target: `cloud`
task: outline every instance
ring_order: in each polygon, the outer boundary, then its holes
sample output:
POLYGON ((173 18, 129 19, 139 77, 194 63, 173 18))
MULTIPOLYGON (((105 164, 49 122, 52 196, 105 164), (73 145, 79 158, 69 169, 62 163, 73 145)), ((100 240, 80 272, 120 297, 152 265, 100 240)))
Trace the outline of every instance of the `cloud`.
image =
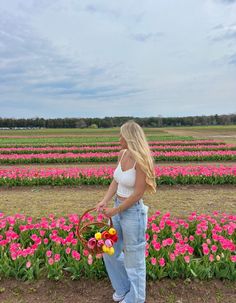
POLYGON ((232 4, 236 3, 236 0, 217 0, 224 4, 232 4))
POLYGON ((164 34, 160 32, 155 32, 157 33, 140 33, 132 34, 130 35, 132 39, 133 39, 140 42, 154 41, 158 40, 164 36, 164 34))
POLYGON ((229 57, 229 63, 233 65, 236 65, 236 53, 234 54, 229 57))
POLYGON ((214 42, 217 42, 227 40, 235 40, 236 38, 236 24, 232 24, 227 26, 221 24, 214 27, 213 26, 213 30, 211 36, 209 36, 209 39, 214 42))
POLYGON ((0 17, 0 95, 1 115, 16 115, 24 116, 41 115, 45 117, 60 116, 74 116, 76 112, 83 116, 128 115, 180 115, 197 113, 199 104, 205 114, 217 109, 220 114, 226 107, 233 108, 232 100, 235 100, 235 68, 226 64, 234 64, 235 20, 233 6, 227 5, 216 5, 216 0, 192 2, 188 0, 182 2, 158 1, 136 2, 132 0, 111 1, 107 0, 86 0, 82 1, 72 0, 57 0, 49 2, 45 0, 15 0, 13 1, 2 1, 0 17), (204 37, 210 32, 208 42, 204 37))
POLYGON ((89 4, 85 6, 85 11, 89 12, 90 13, 97 13, 101 14, 106 15, 117 18, 121 17, 121 11, 120 11, 116 9, 110 9, 106 7, 104 7, 97 5, 93 4, 89 4))
POLYGON ((71 7, 87 13, 95 15, 96 14, 102 16, 102 17, 110 20, 110 22, 119 22, 125 27, 128 23, 131 27, 135 24, 140 23, 143 19, 145 14, 142 6, 133 5, 133 3, 122 0, 113 2, 109 1, 97 1, 93 0, 91 3, 85 4, 82 2, 74 1, 70 2, 71 7))
POLYGON ((145 90, 130 83, 128 84, 124 82, 127 70, 123 69, 124 78, 119 77, 122 69, 122 64, 119 66, 113 63, 93 64, 87 65, 81 61, 61 55, 56 48, 51 45, 49 41, 40 37, 22 19, 13 20, 2 16, 0 23, 0 55, 1 59, 0 68, 0 91, 2 95, 9 99, 11 95, 15 98, 11 92, 13 90, 19 94, 31 95, 35 97, 47 97, 56 99, 70 96, 73 100, 77 98, 81 100, 114 98, 119 99, 125 96, 139 95, 145 90))

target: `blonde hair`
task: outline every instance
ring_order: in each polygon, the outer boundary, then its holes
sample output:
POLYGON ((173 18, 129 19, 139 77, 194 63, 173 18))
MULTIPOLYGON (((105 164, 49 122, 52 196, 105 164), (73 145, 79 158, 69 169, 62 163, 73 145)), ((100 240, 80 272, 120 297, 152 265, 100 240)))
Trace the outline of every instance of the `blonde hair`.
POLYGON ((151 154, 151 151, 142 127, 134 121, 130 120, 123 124, 120 128, 120 132, 127 144, 129 150, 134 159, 140 166, 143 171, 146 175, 146 179, 147 189, 155 194, 156 190, 156 183, 154 167, 154 160, 151 154))

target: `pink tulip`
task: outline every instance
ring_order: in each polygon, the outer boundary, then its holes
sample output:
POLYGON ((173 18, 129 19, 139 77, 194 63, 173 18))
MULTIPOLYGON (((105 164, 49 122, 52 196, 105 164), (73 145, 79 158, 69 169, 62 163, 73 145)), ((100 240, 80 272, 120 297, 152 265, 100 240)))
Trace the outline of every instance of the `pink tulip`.
POLYGON ((96 254, 96 259, 101 259, 103 256, 103 254, 99 253, 100 254, 96 254))
POLYGON ((90 238, 87 243, 88 248, 93 249, 94 249, 94 248, 96 245, 96 239, 94 238, 90 238))
POLYGON ((214 255, 210 254, 209 257, 209 261, 212 262, 214 261, 214 255))
POLYGON ((60 260, 60 254, 55 254, 54 256, 54 260, 55 262, 59 262, 60 260))
POLYGON ((85 249, 83 251, 83 255, 86 256, 90 255, 89 254, 89 251, 85 249))
POLYGON ((69 248, 68 246, 65 251, 66 251, 66 254, 70 254, 71 250, 70 246, 69 248))
POLYGON ((91 265, 92 265, 93 261, 93 258, 91 254, 89 254, 88 259, 88 264, 91 265))
POLYGON ((48 250, 46 253, 47 258, 48 257, 51 257, 52 255, 52 251, 48 250))
POLYGON ((49 241, 48 238, 44 238, 43 241, 45 245, 47 245, 49 241))
POLYGON ((49 258, 48 261, 49 265, 53 265, 54 263, 54 259, 53 258, 49 258))
POLYGON ((106 239, 105 241, 105 245, 108 247, 112 247, 113 245, 113 241, 110 239, 106 239))
POLYGON ((105 240, 101 239, 97 241, 97 245, 98 247, 102 247, 104 245, 104 241, 105 240))
POLYGON ((80 253, 76 252, 78 251, 72 250, 72 258, 77 259, 75 260, 79 261, 81 257, 80 253))
POLYGON ((159 263, 159 264, 161 267, 165 266, 165 259, 164 258, 160 258, 159 263))
POLYGON ((169 256, 171 261, 173 262, 175 259, 176 258, 174 253, 170 253, 170 255, 169 256))
POLYGON ((189 263, 190 261, 190 257, 188 256, 184 256, 184 259, 186 263, 189 263))
POLYGON ((212 245, 211 250, 213 251, 211 252, 216 252, 218 248, 216 245, 212 245))
POLYGON ((157 258, 152 257, 151 259, 151 263, 152 265, 156 265, 157 260, 155 259, 157 258))
POLYGON ((236 261, 236 255, 232 255, 231 257, 231 261, 235 263, 236 261))

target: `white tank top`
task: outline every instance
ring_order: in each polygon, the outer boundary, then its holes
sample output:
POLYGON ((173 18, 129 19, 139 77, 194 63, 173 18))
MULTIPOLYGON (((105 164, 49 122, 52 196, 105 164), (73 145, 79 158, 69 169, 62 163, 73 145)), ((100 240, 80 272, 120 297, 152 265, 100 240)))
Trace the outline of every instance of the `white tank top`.
POLYGON ((122 171, 121 165, 121 161, 126 151, 126 149, 123 153, 121 158, 113 174, 113 176, 115 180, 118 184, 117 190, 117 194, 122 197, 128 197, 134 192, 134 188, 136 176, 136 172, 135 168, 136 160, 133 167, 132 168, 125 171, 122 171))

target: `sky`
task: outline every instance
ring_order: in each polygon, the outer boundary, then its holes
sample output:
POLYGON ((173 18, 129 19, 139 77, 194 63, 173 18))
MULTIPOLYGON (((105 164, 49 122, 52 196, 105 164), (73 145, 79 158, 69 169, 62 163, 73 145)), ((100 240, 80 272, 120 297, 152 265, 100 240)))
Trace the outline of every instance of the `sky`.
POLYGON ((236 113, 236 0, 91 0, 0 0, 0 118, 66 118, 126 116, 141 117, 176 117, 236 113))

